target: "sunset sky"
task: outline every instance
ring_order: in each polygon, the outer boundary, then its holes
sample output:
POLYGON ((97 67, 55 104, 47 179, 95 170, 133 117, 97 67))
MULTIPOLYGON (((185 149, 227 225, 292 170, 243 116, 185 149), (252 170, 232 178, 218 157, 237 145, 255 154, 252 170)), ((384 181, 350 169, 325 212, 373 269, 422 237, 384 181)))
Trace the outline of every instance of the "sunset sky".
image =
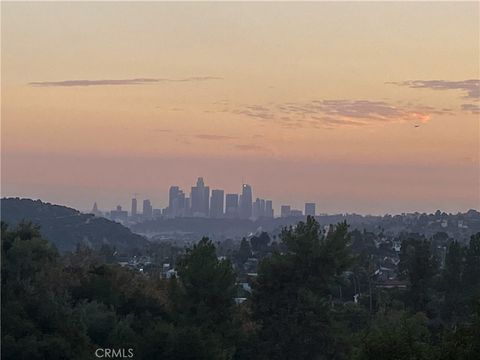
POLYGON ((138 192, 138 199, 150 198, 155 208, 166 207, 169 185, 178 185, 188 191, 200 175, 211 188, 221 188, 228 192, 240 192, 242 180, 253 186, 253 197, 273 199, 276 210, 283 203, 302 209, 304 201, 316 201, 318 212, 376 214, 444 210, 451 213, 480 207, 479 141, 480 137, 479 3, 118 3, 2 3, 1 45, 2 55, 1 82, 2 196, 31 197, 88 211, 96 200, 101 210, 108 210, 119 203, 128 208, 131 196, 138 192))

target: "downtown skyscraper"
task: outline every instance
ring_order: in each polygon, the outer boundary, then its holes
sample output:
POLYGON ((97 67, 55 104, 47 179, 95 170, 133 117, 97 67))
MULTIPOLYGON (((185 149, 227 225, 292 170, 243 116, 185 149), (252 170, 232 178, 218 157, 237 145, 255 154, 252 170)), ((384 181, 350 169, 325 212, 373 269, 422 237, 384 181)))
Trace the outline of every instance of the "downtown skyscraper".
POLYGON ((210 202, 210 217, 213 218, 222 218, 224 215, 224 190, 220 190, 216 189, 212 190, 210 202))
POLYGON ((191 188, 191 212, 194 217, 209 217, 209 204, 210 188, 204 184, 204 181, 202 177, 199 177, 195 186, 191 188))
POLYGON ((245 219, 250 219, 252 216, 252 190, 251 186, 247 184, 243 184, 242 187, 242 193, 240 196, 240 204, 239 202, 240 209, 240 213, 239 211, 240 218, 245 219))

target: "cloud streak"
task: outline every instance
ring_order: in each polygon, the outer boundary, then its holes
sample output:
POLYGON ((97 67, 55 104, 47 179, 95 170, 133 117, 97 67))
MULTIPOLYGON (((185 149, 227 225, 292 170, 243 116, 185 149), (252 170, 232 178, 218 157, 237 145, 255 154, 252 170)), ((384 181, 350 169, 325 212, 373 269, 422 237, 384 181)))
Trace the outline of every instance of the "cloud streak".
POLYGON ((196 137, 196 138, 204 140, 210 140, 214 141, 223 140, 232 140, 237 138, 237 137, 221 135, 209 134, 199 134, 194 136, 196 137))
POLYGON ((88 80, 84 79, 80 80, 48 81, 31 82, 27 84, 34 87, 75 87, 98 86, 113 86, 136 85, 146 85, 160 83, 172 83, 195 82, 200 82, 214 80, 223 80, 223 77, 207 76, 203 76, 201 77, 191 77, 178 79, 162 78, 143 78, 121 79, 108 79, 88 80))
POLYGON ((398 82, 389 82, 386 84, 392 84, 402 86, 406 86, 412 88, 419 88, 435 90, 460 90, 464 92, 463 98, 476 100, 477 102, 480 98, 480 79, 470 79, 466 80, 458 81, 436 80, 414 80, 398 82))
POLYGON ((396 106, 384 101, 378 101, 351 99, 335 99, 331 100, 316 100, 299 103, 288 103, 269 105, 247 105, 228 111, 235 114, 246 116, 259 121, 273 121, 284 127, 291 128, 308 127, 315 128, 354 127, 395 122, 427 122, 435 114, 445 114, 445 111, 426 106, 414 105, 408 105, 396 106))
POLYGON ((462 104, 461 107, 463 111, 469 112, 473 114, 480 114, 480 105, 478 104, 462 104))

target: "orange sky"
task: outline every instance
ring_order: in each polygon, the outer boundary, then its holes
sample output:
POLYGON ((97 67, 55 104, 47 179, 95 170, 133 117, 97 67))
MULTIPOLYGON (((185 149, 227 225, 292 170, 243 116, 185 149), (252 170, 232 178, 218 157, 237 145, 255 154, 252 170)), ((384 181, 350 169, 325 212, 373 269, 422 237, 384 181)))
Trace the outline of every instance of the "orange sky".
POLYGON ((302 208, 304 201, 316 201, 321 212, 396 213, 406 211, 456 211, 479 208, 479 3, 90 3, 63 3, 2 3, 2 196, 26 196, 86 209, 96 200, 103 209, 127 203, 135 192, 151 199, 155 207, 165 207, 168 188, 172 183, 188 189, 199 175, 212 187, 238 193, 242 179, 252 184, 255 197, 273 198, 276 209, 283 202, 302 208))

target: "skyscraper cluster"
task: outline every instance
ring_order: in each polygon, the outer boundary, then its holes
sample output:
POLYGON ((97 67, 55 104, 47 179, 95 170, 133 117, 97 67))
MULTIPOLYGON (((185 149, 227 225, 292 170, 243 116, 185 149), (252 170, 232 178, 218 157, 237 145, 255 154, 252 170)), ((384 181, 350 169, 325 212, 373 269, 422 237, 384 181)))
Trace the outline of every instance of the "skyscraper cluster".
MULTIPOLYGON (((249 184, 242 184, 241 193, 226 193, 221 189, 214 189, 210 191, 210 187, 206 186, 203 178, 199 177, 195 186, 191 187, 190 197, 186 197, 184 192, 177 186, 171 186, 169 192, 169 205, 164 211, 164 215, 171 218, 180 217, 198 217, 221 218, 235 218, 246 219, 273 218, 274 212, 272 200, 267 200, 257 197, 254 202, 252 188, 249 184)), ((300 210, 291 209, 289 205, 282 205, 281 217, 298 216, 303 216, 303 212, 300 210)), ((305 215, 310 215, 315 216, 315 203, 305 203, 305 215)))
POLYGON ((210 192, 210 187, 205 185, 203 178, 199 177, 195 186, 191 187, 190 197, 186 197, 183 191, 177 186, 171 186, 169 192, 169 205, 165 210, 165 215, 170 218, 181 217, 198 217, 221 218, 236 218, 249 219, 263 217, 273 217, 273 211, 270 200, 257 199, 255 203, 252 202, 252 189, 250 185, 246 184, 242 184, 242 190, 240 194, 225 194, 224 190, 220 189, 212 189, 210 192), (270 204, 270 210, 266 212, 266 203, 270 204))
MULTIPOLYGON (((225 193, 223 189, 211 189, 205 183, 203 178, 199 177, 195 185, 191 187, 189 196, 178 186, 172 185, 169 190, 167 207, 163 209, 154 209, 149 199, 143 200, 142 213, 139 213, 137 198, 132 198, 130 216, 120 205, 115 209, 104 214, 108 217, 119 222, 146 220, 160 218, 175 218, 184 217, 245 219, 255 220, 262 218, 274 218, 274 210, 272 201, 257 197, 253 200, 252 187, 248 184, 242 184, 240 193, 225 193)), ((316 203, 305 203, 305 211, 292 209, 290 205, 281 205, 280 217, 297 217, 305 215, 316 216, 316 203)), ((103 215, 95 203, 92 213, 99 216, 103 215)))

